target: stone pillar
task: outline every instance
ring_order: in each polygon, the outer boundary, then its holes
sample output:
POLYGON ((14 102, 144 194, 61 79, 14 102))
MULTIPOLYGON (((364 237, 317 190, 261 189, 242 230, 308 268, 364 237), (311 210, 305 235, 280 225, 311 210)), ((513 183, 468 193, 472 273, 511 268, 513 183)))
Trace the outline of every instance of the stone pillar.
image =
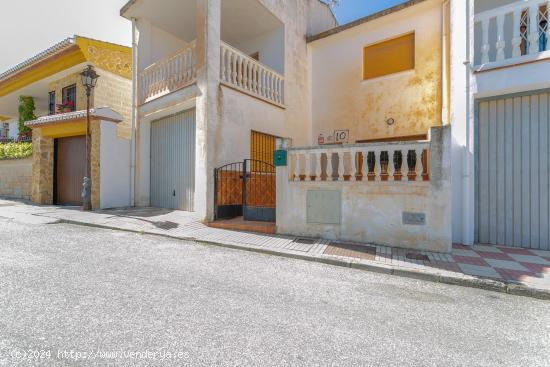
POLYGON ((196 45, 197 63, 197 85, 201 92, 196 101, 196 157, 195 180, 195 210, 202 220, 207 221, 213 220, 214 212, 214 188, 213 171, 215 167, 215 157, 216 147, 214 146, 215 134, 221 119, 218 107, 219 93, 221 22, 221 0, 197 0, 197 41, 196 45))
POLYGON ((32 201, 37 204, 44 205, 49 205, 53 204, 53 188, 54 142, 53 138, 43 137, 40 127, 33 129, 33 153, 32 176, 32 201))
POLYGON ((101 121, 92 121, 91 126, 91 138, 92 142, 91 153, 91 172, 92 186, 91 201, 93 210, 100 209, 100 157, 101 121))

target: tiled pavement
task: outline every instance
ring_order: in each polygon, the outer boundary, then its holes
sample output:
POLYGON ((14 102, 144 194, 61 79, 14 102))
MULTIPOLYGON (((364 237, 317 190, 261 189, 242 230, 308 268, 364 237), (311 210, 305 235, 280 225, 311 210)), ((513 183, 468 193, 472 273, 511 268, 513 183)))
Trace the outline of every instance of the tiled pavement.
POLYGON ((38 216, 73 223, 168 236, 175 238, 203 241, 248 250, 325 262, 330 262, 352 267, 363 268, 391 273, 406 271, 448 279, 469 280, 491 279, 507 284, 518 284, 550 294, 550 251, 544 251, 485 245, 466 246, 454 245, 451 254, 409 250, 376 245, 364 245, 373 247, 371 255, 356 251, 355 244, 348 248, 328 248, 330 241, 322 239, 301 239, 294 236, 270 235, 234 231, 209 227, 199 222, 192 213, 152 208, 140 208, 86 212, 80 210, 55 207, 41 207, 0 200, 0 217, 15 218, 19 216, 38 216))

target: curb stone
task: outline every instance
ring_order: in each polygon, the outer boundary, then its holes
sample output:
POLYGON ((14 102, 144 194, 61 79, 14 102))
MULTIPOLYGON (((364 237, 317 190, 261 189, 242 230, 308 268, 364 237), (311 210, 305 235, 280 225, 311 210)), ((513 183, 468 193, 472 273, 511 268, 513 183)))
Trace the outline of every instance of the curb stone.
POLYGON ((250 245, 248 246, 208 241, 192 237, 174 236, 168 234, 129 229, 100 224, 63 219, 58 219, 60 224, 61 223, 121 231, 132 233, 144 234, 164 237, 177 240, 192 241, 205 245, 209 245, 270 255, 331 265, 384 274, 444 284, 475 288, 518 296, 522 296, 544 300, 550 300, 550 290, 540 289, 513 282, 504 282, 487 278, 478 278, 466 275, 452 276, 401 268, 383 264, 360 262, 353 260, 345 260, 315 255, 308 255, 277 251, 250 245))

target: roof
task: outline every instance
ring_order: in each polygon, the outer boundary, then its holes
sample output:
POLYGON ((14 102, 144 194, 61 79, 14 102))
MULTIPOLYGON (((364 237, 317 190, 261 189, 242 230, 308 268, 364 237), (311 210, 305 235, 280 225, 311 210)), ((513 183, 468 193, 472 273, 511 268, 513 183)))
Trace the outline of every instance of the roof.
POLYGON ((423 2, 427 0, 409 0, 403 3, 389 8, 359 19, 349 23, 336 27, 313 36, 307 37, 307 42, 313 42, 336 34, 349 29, 380 18, 405 9, 423 2))
MULTIPOLYGON (((67 122, 76 120, 80 120, 86 118, 87 114, 87 110, 84 110, 71 112, 51 115, 40 117, 34 120, 28 121, 24 125, 32 128, 50 124, 58 122, 67 122)), ((91 118, 98 120, 103 120, 116 122, 120 122, 124 119, 120 114, 108 107, 100 107, 96 108, 90 109, 90 114, 91 118)))
POLYGON ((0 74, 0 97, 10 93, 32 83, 46 78, 76 65, 87 62, 100 68, 131 80, 132 60, 132 48, 80 36, 75 36, 64 40, 28 59, 0 74))

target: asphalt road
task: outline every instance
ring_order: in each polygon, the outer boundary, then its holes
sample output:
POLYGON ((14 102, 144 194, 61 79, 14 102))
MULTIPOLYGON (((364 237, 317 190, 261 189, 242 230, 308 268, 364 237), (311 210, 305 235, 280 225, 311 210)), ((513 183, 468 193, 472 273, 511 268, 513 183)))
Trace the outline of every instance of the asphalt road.
POLYGON ((528 298, 377 274, 320 264, 129 233, 62 224, 24 224, 0 218, 0 365, 67 366, 93 365, 160 366, 445 366, 550 366, 550 302, 528 298))

